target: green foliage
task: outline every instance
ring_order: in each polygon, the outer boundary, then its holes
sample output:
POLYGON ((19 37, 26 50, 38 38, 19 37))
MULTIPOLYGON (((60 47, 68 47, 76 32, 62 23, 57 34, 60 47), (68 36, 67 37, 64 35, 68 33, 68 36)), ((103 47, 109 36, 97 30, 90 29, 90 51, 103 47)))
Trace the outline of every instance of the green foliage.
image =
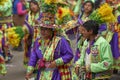
POLYGON ((96 9, 89 17, 91 20, 94 20, 98 22, 100 24, 105 22, 101 19, 101 17, 98 13, 96 9))
POLYGON ((41 10, 42 8, 42 12, 49 12, 53 14, 55 14, 57 11, 57 5, 55 4, 50 4, 50 5, 43 3, 42 6, 41 10))
POLYGON ((20 35, 18 36, 22 39, 23 38, 25 34, 22 28, 23 27, 17 27, 15 30, 16 33, 20 35))

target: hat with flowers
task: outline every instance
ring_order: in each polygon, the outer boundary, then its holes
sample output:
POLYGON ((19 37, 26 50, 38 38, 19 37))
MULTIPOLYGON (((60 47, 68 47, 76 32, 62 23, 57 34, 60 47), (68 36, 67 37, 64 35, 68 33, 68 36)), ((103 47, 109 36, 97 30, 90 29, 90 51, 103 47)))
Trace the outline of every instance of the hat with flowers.
POLYGON ((72 16, 75 14, 71 11, 73 10, 70 10, 69 6, 66 1, 60 0, 44 0, 42 3, 42 17, 40 21, 40 27, 53 28, 61 28, 66 29, 68 26, 65 26, 64 25, 71 20, 72 20, 72 16), (63 27, 67 27, 65 28, 63 27))

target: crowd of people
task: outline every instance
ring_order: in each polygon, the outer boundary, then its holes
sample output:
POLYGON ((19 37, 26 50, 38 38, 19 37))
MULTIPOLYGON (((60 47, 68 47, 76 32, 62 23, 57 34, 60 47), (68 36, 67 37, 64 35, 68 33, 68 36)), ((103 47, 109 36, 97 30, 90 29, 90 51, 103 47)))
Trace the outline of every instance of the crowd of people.
POLYGON ((25 80, 29 80, 33 73, 36 80, 109 80, 114 73, 119 73, 120 69, 120 7, 119 0, 33 0, 29 1, 23 0, 0 0, 0 74, 4 76, 7 72, 6 65, 12 58, 14 54, 10 52, 10 47, 12 43, 13 50, 21 51, 23 45, 24 49, 23 55, 24 53, 23 61, 26 71, 25 80), (76 44, 72 44, 71 35, 74 35, 74 40, 76 40, 76 44), (72 48, 72 45, 77 45, 75 49, 76 49, 75 54, 72 48), (21 33, 20 33, 22 29, 23 33, 23 37, 18 37, 21 33), (19 38, 18 43, 14 42, 17 41, 14 34, 19 38), (16 33, 10 32, 12 30, 16 30, 16 33), (12 42, 10 40, 12 37, 12 42))

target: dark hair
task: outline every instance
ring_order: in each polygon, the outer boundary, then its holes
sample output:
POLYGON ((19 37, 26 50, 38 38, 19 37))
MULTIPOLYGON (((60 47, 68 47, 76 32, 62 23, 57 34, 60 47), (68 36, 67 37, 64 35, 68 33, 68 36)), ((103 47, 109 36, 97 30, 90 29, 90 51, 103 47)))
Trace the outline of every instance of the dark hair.
POLYGON ((100 4, 101 4, 102 0, 96 0, 95 3, 94 9, 95 7, 95 9, 99 8, 100 4))
POLYGON ((31 9, 30 3, 31 4, 32 3, 36 5, 37 5, 38 9, 39 12, 40 8, 38 2, 34 0, 31 0, 29 5, 30 7, 30 11, 31 9))
POLYGON ((86 21, 83 25, 84 28, 88 31, 92 30, 94 32, 92 33, 96 35, 97 33, 98 35, 99 25, 96 21, 92 20, 87 20, 89 21, 86 21))
POLYGON ((91 1, 85 1, 82 6, 81 11, 82 12, 80 18, 83 16, 84 10, 84 6, 88 3, 90 3, 92 6, 92 10, 91 10, 89 15, 88 16, 93 12, 94 8, 94 3, 91 1))
POLYGON ((83 9, 84 7, 87 3, 90 3, 92 7, 92 11, 94 8, 94 3, 91 1, 85 1, 83 4, 83 9))

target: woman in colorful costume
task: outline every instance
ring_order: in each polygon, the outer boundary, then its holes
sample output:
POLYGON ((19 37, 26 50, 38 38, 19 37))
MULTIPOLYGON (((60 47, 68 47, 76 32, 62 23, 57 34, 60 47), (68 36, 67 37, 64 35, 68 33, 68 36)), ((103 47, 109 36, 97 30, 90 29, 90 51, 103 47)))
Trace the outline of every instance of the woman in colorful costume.
POLYGON ((30 4, 30 10, 26 17, 24 28, 26 28, 25 31, 26 29, 26 34, 24 38, 24 65, 27 66, 29 59, 31 51, 32 45, 32 43, 34 43, 36 39, 37 38, 41 36, 39 34, 40 32, 38 28, 38 24, 42 15, 40 12, 40 10, 39 5, 37 1, 31 1, 30 4))
POLYGON ((7 36, 5 32, 5 30, 11 27, 12 27, 12 4, 11 0, 0 0, 0 30, 1 34, 3 37, 3 39, 1 43, 3 49, 2 49, 4 57, 5 57, 5 61, 7 61, 7 62, 11 60, 12 56, 10 53, 9 49, 9 45, 7 40, 7 36), (5 45, 2 45, 3 44, 5 45))
MULTIPOLYGON (((71 59, 72 61, 73 56, 72 49, 71 49, 69 44, 65 38, 61 37, 57 37, 54 33, 53 28, 54 28, 54 24, 52 21, 48 23, 53 23, 51 24, 41 24, 40 30, 41 28, 41 38, 37 39, 37 40, 34 45, 33 50, 31 54, 30 60, 29 63, 27 77, 28 77, 37 63, 38 62, 39 69, 38 73, 37 80, 64 80, 69 79, 69 80, 71 79, 70 74, 70 69, 69 71, 70 63, 71 59), (47 77, 48 76, 50 77, 47 77)), ((48 18, 52 17, 51 16, 50 14, 44 14, 43 12, 43 17, 47 16, 47 19, 43 18, 44 21, 45 19, 44 23, 47 22, 48 22, 48 18)), ((52 18, 49 20, 53 20, 52 18)))
POLYGON ((104 79, 108 79, 110 78, 112 74, 111 67, 113 63, 113 59, 110 45, 109 44, 103 37, 98 34, 99 26, 97 22, 92 20, 89 20, 82 25, 83 29, 82 33, 83 35, 86 39, 83 45, 81 53, 81 57, 76 62, 76 71, 77 75, 79 70, 80 74, 79 75, 81 80, 87 80, 85 79, 92 80, 104 79))
POLYGON ((28 80, 28 79, 33 71, 37 63, 38 63, 38 70, 37 79, 35 80, 70 80, 71 78, 71 73, 70 69, 71 61, 73 57, 73 53, 69 43, 68 42, 64 37, 57 36, 57 35, 56 31, 58 27, 59 28, 55 23, 55 15, 54 11, 56 11, 53 7, 54 4, 51 5, 47 4, 47 8, 43 9, 46 10, 42 13, 42 17, 40 21, 40 33, 41 37, 36 40, 34 44, 32 52, 30 58, 29 65, 27 70, 26 79, 28 80), (52 7, 52 8, 49 7, 53 6, 52 7))

